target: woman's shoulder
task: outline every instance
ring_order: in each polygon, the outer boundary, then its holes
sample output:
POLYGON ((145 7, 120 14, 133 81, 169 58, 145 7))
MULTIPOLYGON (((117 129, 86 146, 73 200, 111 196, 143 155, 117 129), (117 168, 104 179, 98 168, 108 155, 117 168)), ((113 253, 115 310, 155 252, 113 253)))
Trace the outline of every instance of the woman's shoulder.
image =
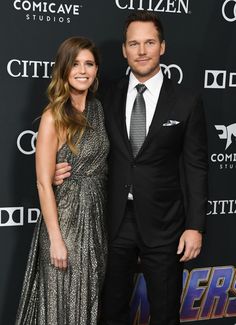
POLYGON ((43 112, 41 117, 41 121, 40 124, 51 128, 55 128, 55 119, 53 115, 53 113, 50 107, 46 108, 43 112))
POLYGON ((95 97, 93 97, 91 103, 91 111, 93 111, 94 118, 95 117, 99 119, 97 120, 104 120, 104 110, 100 100, 95 97))
POLYGON ((97 106, 102 107, 101 101, 96 97, 94 96, 90 98, 90 102, 94 105, 97 106))
POLYGON ((103 111, 103 107, 100 100, 98 98, 94 97, 91 99, 90 98, 90 102, 92 106, 96 109, 100 111, 103 111))
POLYGON ((41 117, 42 118, 52 122, 53 121, 54 121, 53 113, 51 108, 49 107, 48 107, 45 109, 44 110, 41 117))

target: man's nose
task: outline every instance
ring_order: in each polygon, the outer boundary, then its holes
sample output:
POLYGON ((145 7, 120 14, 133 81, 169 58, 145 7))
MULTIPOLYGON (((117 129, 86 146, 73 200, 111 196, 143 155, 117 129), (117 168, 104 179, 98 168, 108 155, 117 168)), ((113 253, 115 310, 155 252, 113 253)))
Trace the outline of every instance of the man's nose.
POLYGON ((140 44, 139 47, 139 55, 143 55, 146 54, 146 49, 145 44, 140 44))

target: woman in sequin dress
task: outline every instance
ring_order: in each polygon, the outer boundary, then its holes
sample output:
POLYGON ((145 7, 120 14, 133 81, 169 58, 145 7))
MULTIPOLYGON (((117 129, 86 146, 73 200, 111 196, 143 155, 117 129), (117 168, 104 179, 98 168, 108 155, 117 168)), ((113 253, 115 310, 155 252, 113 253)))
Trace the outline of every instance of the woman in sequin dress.
POLYGON ((52 79, 48 89, 49 103, 42 116, 38 134, 36 153, 36 169, 38 190, 42 215, 39 219, 35 229, 24 281, 20 303, 17 314, 16 325, 97 325, 99 297, 105 271, 106 249, 106 233, 104 223, 104 209, 106 197, 107 157, 109 146, 104 126, 103 110, 99 101, 93 97, 92 92, 96 86, 96 78, 99 62, 96 48, 89 40, 79 37, 73 37, 63 42, 59 48, 56 58, 52 79), (52 185, 56 162, 69 162, 72 167, 71 176, 54 189, 52 185))

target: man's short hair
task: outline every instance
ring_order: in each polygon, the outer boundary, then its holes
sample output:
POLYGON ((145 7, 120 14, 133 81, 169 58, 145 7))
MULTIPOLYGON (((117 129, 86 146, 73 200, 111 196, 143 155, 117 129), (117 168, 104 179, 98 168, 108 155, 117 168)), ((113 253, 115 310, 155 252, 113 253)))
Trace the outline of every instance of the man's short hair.
POLYGON ((123 33, 124 43, 126 42, 127 30, 129 26, 132 22, 140 21, 141 22, 152 22, 156 28, 156 29, 158 33, 158 37, 161 43, 164 41, 164 31, 163 26, 160 20, 154 13, 150 12, 143 10, 145 11, 137 11, 130 14, 127 18, 124 25, 124 29, 123 33))

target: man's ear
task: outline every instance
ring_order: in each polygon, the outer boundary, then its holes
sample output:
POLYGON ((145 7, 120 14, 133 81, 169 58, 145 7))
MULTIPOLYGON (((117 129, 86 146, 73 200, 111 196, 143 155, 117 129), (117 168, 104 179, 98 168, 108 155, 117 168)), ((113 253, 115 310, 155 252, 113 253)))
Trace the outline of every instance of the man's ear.
POLYGON ((163 40, 161 44, 161 48, 160 55, 163 55, 165 53, 166 45, 165 40, 163 40))
POLYGON ((126 48, 124 42, 122 45, 122 50, 124 58, 127 58, 126 52, 126 48))

